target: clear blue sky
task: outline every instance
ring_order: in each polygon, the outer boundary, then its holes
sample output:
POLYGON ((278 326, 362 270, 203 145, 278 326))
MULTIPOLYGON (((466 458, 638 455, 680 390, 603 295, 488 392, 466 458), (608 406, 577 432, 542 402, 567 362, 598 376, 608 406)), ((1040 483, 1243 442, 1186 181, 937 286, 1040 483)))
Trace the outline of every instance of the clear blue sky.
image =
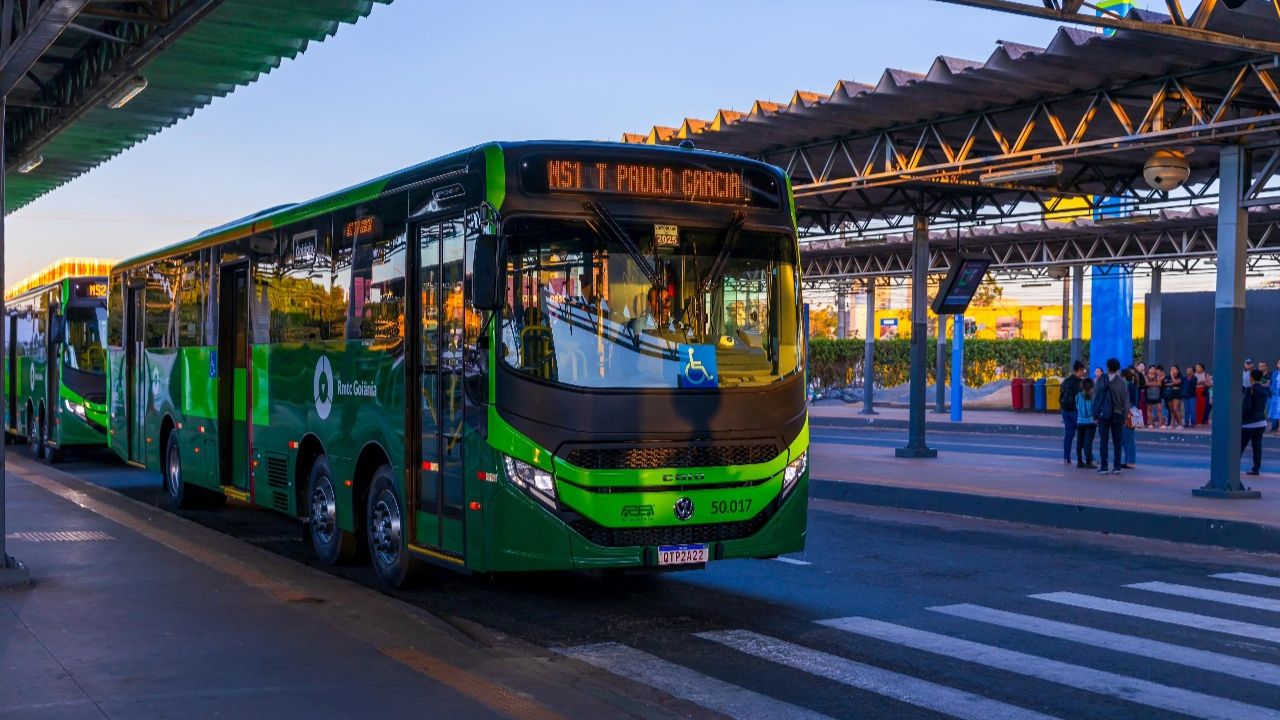
POLYGON ((450 3, 395 0, 269 74, 15 214, 8 220, 7 280, 11 282, 63 255, 124 257, 189 236, 205 228, 272 205, 305 199, 453 150, 487 140, 543 138, 618 139, 623 131, 645 132, 654 124, 678 125, 685 116, 711 118, 719 107, 746 110, 756 98, 786 101, 795 89, 829 92, 839 78, 875 83, 885 66, 924 72, 938 54, 984 60, 1000 39, 1044 46, 1056 31, 1053 23, 924 0, 733 1, 620 3, 591 1, 450 3))

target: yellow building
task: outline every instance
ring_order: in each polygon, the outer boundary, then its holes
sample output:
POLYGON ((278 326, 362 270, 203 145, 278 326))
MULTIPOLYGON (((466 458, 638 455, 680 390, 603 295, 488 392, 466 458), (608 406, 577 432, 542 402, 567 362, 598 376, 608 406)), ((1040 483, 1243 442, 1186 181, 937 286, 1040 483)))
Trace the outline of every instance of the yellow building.
MULTIPOLYGON (((1062 333, 1063 309, 1061 305, 1024 305, 1013 303, 998 302, 988 307, 970 307, 964 316, 971 330, 967 338, 992 339, 1038 339, 1050 340, 1070 338, 1070 325, 1066 336, 1062 333)), ((911 314, 909 309, 877 309, 875 316, 879 337, 909 338, 911 334, 911 314)), ((1145 337, 1145 305, 1138 301, 1133 308, 1133 337, 1138 338, 1145 337)), ((1082 310, 1082 337, 1089 340, 1091 333, 1091 306, 1085 305, 1082 310)), ((929 313, 930 335, 936 333, 936 315, 929 313)))

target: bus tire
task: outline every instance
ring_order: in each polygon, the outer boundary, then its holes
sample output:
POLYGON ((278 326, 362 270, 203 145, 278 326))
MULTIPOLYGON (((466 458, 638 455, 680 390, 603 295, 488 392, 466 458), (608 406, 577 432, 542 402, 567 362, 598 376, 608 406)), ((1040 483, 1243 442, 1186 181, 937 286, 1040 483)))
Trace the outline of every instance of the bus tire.
POLYGON ((62 447, 46 447, 45 456, 46 454, 46 461, 50 464, 56 464, 62 461, 64 454, 62 447))
POLYGON ((43 459, 44 455, 44 434, 43 409, 37 414, 34 409, 28 415, 28 429, 27 438, 29 448, 33 457, 38 460, 43 459))
POLYGON ((375 573, 382 584, 390 588, 400 588, 410 584, 418 571, 420 563, 409 555, 408 538, 402 534, 408 525, 395 484, 392 469, 387 465, 382 465, 373 473, 368 493, 365 521, 370 559, 375 573))
POLYGON ((166 446, 164 458, 161 468, 164 483, 165 501, 168 507, 173 510, 188 509, 195 505, 198 493, 195 488, 190 487, 183 478, 180 446, 177 433, 170 433, 166 446))
POLYGON ((332 473, 326 458, 320 455, 313 461, 308 478, 308 527, 309 537, 317 558, 327 565, 338 565, 349 561, 355 556, 357 543, 354 533, 344 531, 339 527, 337 513, 337 495, 332 473))

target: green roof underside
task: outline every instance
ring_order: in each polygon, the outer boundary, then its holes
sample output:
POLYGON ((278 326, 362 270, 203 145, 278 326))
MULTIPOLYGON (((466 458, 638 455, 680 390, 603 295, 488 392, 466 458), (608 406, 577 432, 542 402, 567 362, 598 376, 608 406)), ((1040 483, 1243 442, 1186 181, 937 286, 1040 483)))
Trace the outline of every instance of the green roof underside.
POLYGON ((332 36, 342 23, 354 23, 368 14, 376 3, 387 4, 393 0, 226 0, 140 70, 148 81, 148 88, 119 111, 97 106, 42 147, 43 164, 26 176, 11 172, 6 175, 6 211, 10 213, 88 171, 138 143, 189 116, 212 101, 254 81, 279 65, 282 59, 297 57, 310 43, 332 36))

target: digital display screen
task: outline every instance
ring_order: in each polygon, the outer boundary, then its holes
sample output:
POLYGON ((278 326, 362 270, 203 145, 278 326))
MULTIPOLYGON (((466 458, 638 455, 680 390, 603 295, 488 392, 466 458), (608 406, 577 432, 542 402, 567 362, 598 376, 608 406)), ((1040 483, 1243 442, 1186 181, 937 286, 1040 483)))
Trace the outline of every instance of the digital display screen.
POLYGON ((346 223, 344 227, 343 237, 346 239, 355 240, 380 234, 381 226, 380 220, 375 216, 363 216, 346 223))
POLYGON ((600 194, 696 203, 781 208, 781 195, 777 180, 772 174, 757 168, 715 166, 704 163, 682 163, 663 160, 549 156, 525 161, 522 170, 522 184, 526 191, 549 194, 600 194))
POLYGON ((932 306, 934 313, 939 315, 950 314, 962 314, 968 307, 983 280, 992 260, 984 256, 960 256, 953 264, 948 274, 940 286, 932 306))
POLYGON ((96 281, 78 281, 73 283, 73 292, 76 298, 105 299, 108 297, 108 283, 104 280, 96 281))

